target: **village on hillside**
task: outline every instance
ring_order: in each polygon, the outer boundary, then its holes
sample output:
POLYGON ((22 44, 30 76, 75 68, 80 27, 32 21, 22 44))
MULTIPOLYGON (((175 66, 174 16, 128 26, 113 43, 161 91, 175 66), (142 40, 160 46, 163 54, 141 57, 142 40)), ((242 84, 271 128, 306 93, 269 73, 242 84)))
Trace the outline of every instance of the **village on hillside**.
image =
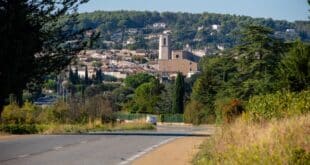
MULTIPOLYGON (((104 75, 118 79, 125 79, 128 75, 132 75, 138 73, 148 73, 171 79, 171 78, 176 77, 177 72, 181 72, 184 76, 189 77, 198 72, 199 72, 198 63, 201 57, 205 56, 207 52, 204 50, 192 50, 188 44, 184 46, 184 49, 180 50, 171 50, 170 44, 171 42, 169 31, 159 35, 154 38, 158 43, 158 50, 155 49, 151 50, 139 49, 135 50, 125 49, 109 49, 103 50, 99 49, 89 50, 83 50, 78 54, 76 59, 70 67, 74 71, 78 73, 79 77, 85 77, 85 71, 87 67, 87 73, 90 78, 94 77, 99 70, 104 75)), ((158 26, 165 26, 162 24, 155 24, 158 26)))

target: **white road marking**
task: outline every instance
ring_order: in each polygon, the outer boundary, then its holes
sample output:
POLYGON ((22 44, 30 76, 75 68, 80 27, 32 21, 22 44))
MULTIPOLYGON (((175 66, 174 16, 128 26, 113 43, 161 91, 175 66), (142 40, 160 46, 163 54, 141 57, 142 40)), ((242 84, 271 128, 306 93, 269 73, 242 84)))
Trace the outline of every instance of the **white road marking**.
POLYGON ((18 158, 24 158, 28 156, 29 156, 29 154, 25 154, 23 155, 19 155, 18 158))
POLYGON ((62 146, 58 146, 53 148, 55 149, 53 150, 59 150, 63 148, 62 146))
POLYGON ((81 141, 80 144, 84 144, 88 142, 87 141, 81 141))
POLYGON ((173 140, 178 139, 174 137, 172 138, 170 138, 159 143, 152 146, 148 148, 143 151, 142 151, 135 155, 120 163, 119 165, 124 165, 128 164, 134 160, 149 152, 154 149, 173 140))

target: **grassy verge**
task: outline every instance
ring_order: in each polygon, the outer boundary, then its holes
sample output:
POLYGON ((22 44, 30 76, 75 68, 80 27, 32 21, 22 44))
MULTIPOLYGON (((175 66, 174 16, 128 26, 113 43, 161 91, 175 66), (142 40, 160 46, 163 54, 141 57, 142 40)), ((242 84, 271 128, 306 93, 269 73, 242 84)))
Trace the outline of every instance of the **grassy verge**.
POLYGON ((0 132, 12 134, 52 134, 73 133, 83 133, 93 131, 115 131, 136 130, 150 130, 155 129, 155 126, 151 125, 152 124, 144 123, 137 122, 135 123, 128 123, 106 124, 99 124, 95 125, 91 124, 82 124, 84 125, 78 124, 6 124, 1 125, 0 130, 0 132))
POLYGON ((230 126, 224 126, 212 137, 205 142, 201 147, 200 153, 194 158, 193 163, 198 165, 211 164, 280 164, 309 164, 310 160, 310 114, 275 120, 258 123, 249 123, 240 119, 230 126))

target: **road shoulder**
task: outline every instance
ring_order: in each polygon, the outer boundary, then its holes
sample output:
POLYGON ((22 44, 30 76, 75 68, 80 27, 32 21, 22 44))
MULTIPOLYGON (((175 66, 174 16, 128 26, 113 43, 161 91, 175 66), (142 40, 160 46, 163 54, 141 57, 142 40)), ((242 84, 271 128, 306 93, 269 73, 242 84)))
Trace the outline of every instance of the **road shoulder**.
POLYGON ((13 140, 24 137, 31 136, 29 135, 17 135, 3 134, 0 133, 0 143, 2 141, 6 141, 13 140))
POLYGON ((159 147, 143 156, 132 162, 133 165, 159 165, 157 164, 166 165, 184 165, 191 164, 191 161, 194 156, 198 153, 199 149, 199 147, 207 137, 185 137, 181 138, 178 138, 169 143, 159 147))

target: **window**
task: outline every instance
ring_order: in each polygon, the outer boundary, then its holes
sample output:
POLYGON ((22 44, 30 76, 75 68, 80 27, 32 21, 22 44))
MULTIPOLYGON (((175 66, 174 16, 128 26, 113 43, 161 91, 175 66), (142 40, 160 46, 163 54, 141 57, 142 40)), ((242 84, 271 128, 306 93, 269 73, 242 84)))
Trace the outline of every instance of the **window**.
POLYGON ((167 40, 165 37, 164 40, 163 46, 166 46, 167 40))
POLYGON ((176 58, 179 58, 179 55, 176 55, 176 58))

